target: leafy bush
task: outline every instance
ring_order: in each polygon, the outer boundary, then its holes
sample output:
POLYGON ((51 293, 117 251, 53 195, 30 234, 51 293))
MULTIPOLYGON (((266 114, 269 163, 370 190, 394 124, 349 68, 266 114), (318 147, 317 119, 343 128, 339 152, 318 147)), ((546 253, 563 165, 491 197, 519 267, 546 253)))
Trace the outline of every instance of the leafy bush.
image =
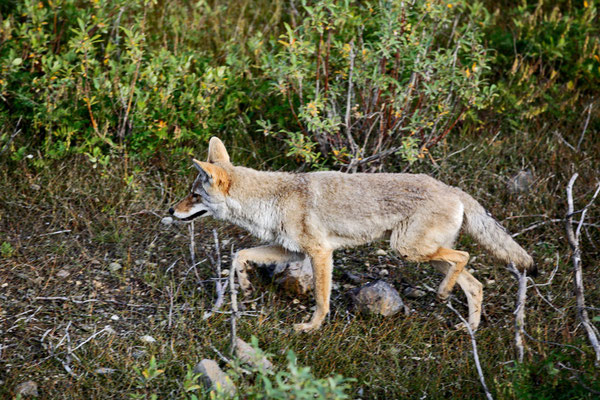
POLYGON ((263 65, 275 91, 289 107, 292 118, 274 122, 262 121, 263 133, 281 135, 290 148, 288 153, 307 163, 332 162, 352 170, 365 168, 369 162, 378 161, 391 154, 399 154, 409 163, 423 157, 431 147, 446 137, 456 124, 477 109, 484 107, 494 95, 494 87, 486 82, 485 73, 489 68, 489 57, 481 41, 481 33, 466 2, 417 1, 413 2, 385 1, 370 3, 328 0, 314 4, 304 1, 302 18, 296 26, 285 25, 286 31, 273 46, 274 50, 264 57, 263 65))
POLYGON ((494 69, 500 76, 498 80, 501 95, 495 108, 519 123, 547 113, 554 116, 580 117, 579 104, 600 90, 600 27, 598 23, 597 1, 592 0, 574 3, 566 1, 551 2, 537 1, 511 1, 490 5, 492 14, 483 9, 490 21, 486 28, 486 37, 489 41, 489 45, 495 50, 494 69))
MULTIPOLYGON (((30 148, 41 148, 45 156, 59 158, 73 150, 87 153, 92 161, 106 163, 110 148, 122 151, 127 147, 133 153, 151 154, 160 149, 177 149, 186 153, 185 146, 195 142, 204 142, 209 135, 228 127, 230 118, 238 117, 240 104, 250 99, 242 81, 247 66, 239 62, 233 51, 219 66, 214 61, 213 54, 195 46, 205 32, 187 30, 210 22, 228 11, 205 3, 167 2, 159 5, 153 0, 126 1, 122 0, 58 0, 46 2, 26 0, 15 5, 11 13, 2 23, 1 40, 3 44, 0 60, 0 115, 7 119, 15 115, 24 116, 30 148)), ((25 153, 13 150, 13 154, 18 157, 25 153)))

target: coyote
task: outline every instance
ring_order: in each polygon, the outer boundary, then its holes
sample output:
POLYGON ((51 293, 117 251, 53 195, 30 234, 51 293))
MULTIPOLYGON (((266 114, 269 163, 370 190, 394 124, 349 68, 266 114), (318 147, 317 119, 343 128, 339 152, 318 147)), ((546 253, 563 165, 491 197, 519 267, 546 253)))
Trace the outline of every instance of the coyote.
POLYGON ((532 258, 478 202, 463 191, 422 174, 380 173, 359 173, 351 174, 328 171, 305 173, 265 172, 233 165, 223 142, 214 136, 209 143, 207 162, 192 160, 199 173, 192 185, 190 194, 169 210, 170 214, 187 221, 202 216, 209 216, 238 225, 269 244, 238 251, 232 261, 232 268, 236 271, 240 287, 246 296, 251 292, 251 285, 248 279, 249 263, 285 263, 310 257, 314 275, 316 308, 310 322, 293 325, 297 331, 318 330, 329 310, 333 266, 332 255, 334 250, 363 244, 381 239, 389 239, 390 247, 409 262, 428 262, 445 275, 437 291, 437 299, 446 301, 457 282, 467 297, 469 313, 468 322, 474 331, 480 322, 483 295, 482 284, 465 269, 469 256, 468 252, 452 249, 461 227, 500 261, 513 263, 521 270, 534 270, 532 258))

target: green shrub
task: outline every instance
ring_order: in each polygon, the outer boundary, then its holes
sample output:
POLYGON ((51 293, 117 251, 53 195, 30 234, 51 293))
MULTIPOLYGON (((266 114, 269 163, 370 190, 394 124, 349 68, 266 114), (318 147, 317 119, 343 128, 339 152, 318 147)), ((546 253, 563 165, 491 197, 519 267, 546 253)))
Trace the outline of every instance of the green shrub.
POLYGON ((286 25, 286 32, 272 45, 274 50, 264 57, 263 65, 275 92, 290 109, 290 118, 262 122, 262 132, 282 136, 289 148, 289 155, 311 164, 332 163, 353 170, 366 167, 370 161, 378 162, 387 155, 398 154, 408 163, 425 156, 428 149, 446 137, 456 124, 487 104, 494 95, 494 87, 486 82, 485 73, 489 68, 489 57, 482 43, 477 21, 472 19, 473 11, 462 1, 441 2, 433 1, 417 1, 410 3, 397 1, 357 2, 329 0, 315 3, 303 2, 302 18, 296 26, 286 25))
POLYGON ((495 108, 518 123, 543 115, 564 118, 580 117, 580 103, 587 102, 600 90, 600 26, 598 22, 597 1, 593 0, 573 3, 569 1, 548 2, 543 0, 527 1, 522 0, 490 4, 491 20, 485 32, 490 46, 495 50, 494 69, 498 74, 500 96, 495 108))
MULTIPOLYGON (((230 127, 230 120, 235 119, 239 131, 240 103, 253 102, 243 79, 249 68, 242 53, 237 58, 235 52, 240 49, 225 41, 221 50, 231 50, 221 63, 215 63, 214 55, 207 50, 213 46, 196 47, 206 33, 206 27, 193 31, 194 27, 206 25, 230 11, 210 5, 206 2, 166 2, 159 4, 151 0, 93 0, 89 1, 67 0, 48 1, 26 0, 15 5, 11 13, 2 22, 0 64, 0 114, 9 119, 23 115, 28 140, 24 144, 34 149, 41 149, 46 157, 60 158, 71 151, 88 154, 92 162, 106 163, 111 149, 149 155, 159 150, 190 152, 188 146, 196 142, 204 142, 210 135, 230 127)), ((13 147, 12 155, 21 158, 24 152, 13 147)))
MULTIPOLYGON (((348 379, 338 375, 332 377, 320 378, 315 377, 310 368, 298 365, 298 360, 293 351, 289 350, 287 354, 287 365, 285 369, 281 368, 274 371, 256 366, 244 366, 245 373, 242 375, 238 360, 235 361, 233 367, 229 372, 237 384, 245 399, 265 399, 274 400, 279 399, 283 400, 290 399, 306 400, 315 399, 346 399, 350 397, 346 392, 350 388, 349 384, 354 379, 348 379), (246 374, 250 372, 250 377, 246 374)), ((265 355, 258 346, 258 341, 256 337, 252 337, 252 344, 258 360, 265 355)), ((214 392, 210 395, 216 398, 229 398, 221 393, 214 392)))

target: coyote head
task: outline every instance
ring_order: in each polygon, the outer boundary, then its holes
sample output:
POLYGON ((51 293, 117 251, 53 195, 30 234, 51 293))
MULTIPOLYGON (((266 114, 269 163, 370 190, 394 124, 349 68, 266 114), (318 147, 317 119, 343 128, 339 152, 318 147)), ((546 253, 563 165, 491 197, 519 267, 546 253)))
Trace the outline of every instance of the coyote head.
POLYGON ((199 173, 191 187, 190 194, 180 201, 173 207, 169 209, 169 213, 174 216, 185 221, 189 221, 201 216, 217 215, 225 202, 225 196, 228 194, 231 183, 230 177, 227 170, 231 165, 228 153, 223 143, 218 138, 214 137, 209 141, 208 161, 204 162, 194 159, 193 162, 199 173))

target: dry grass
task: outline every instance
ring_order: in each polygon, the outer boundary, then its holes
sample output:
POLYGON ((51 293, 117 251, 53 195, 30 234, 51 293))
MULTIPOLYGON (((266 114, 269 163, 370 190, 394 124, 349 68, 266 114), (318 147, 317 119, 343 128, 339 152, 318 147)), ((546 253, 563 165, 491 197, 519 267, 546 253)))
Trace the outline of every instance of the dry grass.
MULTIPOLYGON (((200 315, 213 304, 214 272, 208 261, 190 269, 187 226, 159 223, 170 203, 185 192, 194 172, 179 173, 168 164, 147 167, 129 178, 133 165, 116 164, 103 171, 91 169, 85 160, 76 158, 39 171, 29 167, 26 160, 17 164, 4 162, 0 177, 0 242, 6 242, 0 261, 0 397, 11 398, 18 383, 31 379, 39 384, 40 398, 125 398, 134 393, 144 397, 156 392, 159 398, 186 398, 182 384, 187 368, 203 358, 217 358, 214 349, 227 353, 229 324, 223 313, 203 322, 200 315), (166 372, 148 384, 142 384, 135 368, 145 369, 152 354, 166 372), (114 333, 105 332, 77 347, 109 324, 114 333), (150 334, 157 342, 148 345, 139 338, 150 334), (123 266, 114 273, 107 268, 112 261, 123 266), (114 368, 113 374, 98 374, 97 368, 114 368), (40 299, 58 296, 69 300, 40 299)), ((237 325, 240 336, 246 339, 255 334, 264 350, 273 354, 275 364, 285 364, 285 352, 291 348, 298 356, 300 364, 310 366, 319 378, 339 374, 357 379, 352 388, 352 398, 477 398, 483 396, 473 363, 469 336, 448 328, 458 321, 456 316, 435 301, 433 294, 406 302, 414 312, 408 317, 379 318, 353 315, 343 289, 334 292, 332 314, 317 334, 295 334, 290 326, 309 315, 312 299, 302 299, 299 304, 266 281, 253 277, 259 289, 255 303, 258 316, 241 318, 237 325)), ((477 278, 485 284, 484 320, 477 334, 480 357, 488 385, 497 398, 594 398, 590 389, 600 391, 598 369, 593 366, 593 353, 576 319, 569 256, 561 222, 544 224, 519 236, 520 244, 533 253, 542 273, 536 281, 545 282, 557 261, 560 268, 551 285, 538 288, 558 309, 554 309, 530 289, 526 322, 526 364, 517 367, 513 336, 513 311, 517 287, 514 279, 466 238, 459 243, 476 257, 471 263, 477 278)), ((575 203, 582 207, 591 195, 598 172, 598 151, 576 155, 552 135, 520 135, 456 140, 452 146, 438 148, 438 168, 428 164, 414 167, 465 189, 482 201, 511 232, 518 232, 535 223, 565 216, 565 185, 574 170, 582 175, 575 188, 575 203), (506 180, 523 168, 531 168, 537 178, 529 194, 508 194, 506 180), (444 156, 471 144, 462 152, 442 161, 444 156)), ((440 278, 429 265, 406 265, 399 267, 394 256, 377 257, 372 250, 383 244, 336 252, 335 281, 343 283, 343 269, 360 270, 376 275, 380 268, 391 271, 387 279, 400 289, 408 285, 437 287, 440 278)), ((600 215, 598 205, 587 213, 591 225, 581 237, 588 306, 600 307, 599 229, 600 215)), ((197 260, 202 260, 214 252, 211 229, 218 228, 225 268, 229 266, 230 247, 240 248, 256 243, 246 233, 234 227, 207 220, 197 224, 197 260)), ((588 149, 599 148, 597 138, 590 136, 585 143, 588 149)), ((590 307, 591 317, 600 315, 599 309, 590 307)), ((455 304, 463 296, 457 290, 455 304)))

